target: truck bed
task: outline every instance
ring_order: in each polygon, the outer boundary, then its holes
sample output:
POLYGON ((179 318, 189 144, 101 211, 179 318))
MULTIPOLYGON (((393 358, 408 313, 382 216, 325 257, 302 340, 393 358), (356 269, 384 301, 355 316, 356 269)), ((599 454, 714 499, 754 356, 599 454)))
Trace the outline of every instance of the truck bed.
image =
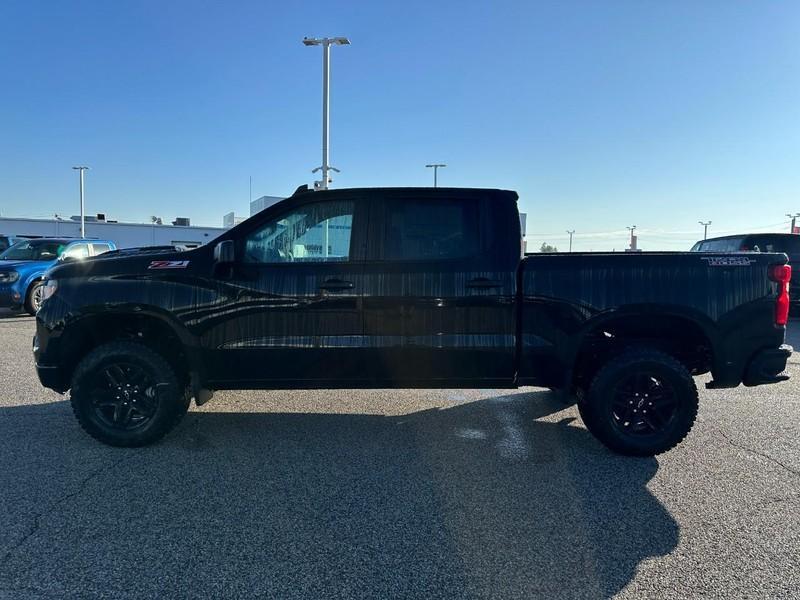
POLYGON ((769 279, 769 265, 787 263, 786 254, 749 253, 644 252, 640 253, 574 253, 526 254, 519 266, 518 283, 521 299, 520 330, 520 380, 560 384, 559 378, 548 374, 568 372, 567 365, 573 365, 584 341, 598 336, 607 337, 626 331, 623 323, 635 322, 637 329, 650 327, 655 335, 692 335, 707 341, 710 348, 728 348, 727 353, 719 350, 711 357, 711 370, 720 385, 738 383, 751 353, 760 347, 781 345, 785 331, 774 326, 772 307, 778 294, 778 284, 769 279), (738 354, 741 348, 747 349, 748 356, 738 354))

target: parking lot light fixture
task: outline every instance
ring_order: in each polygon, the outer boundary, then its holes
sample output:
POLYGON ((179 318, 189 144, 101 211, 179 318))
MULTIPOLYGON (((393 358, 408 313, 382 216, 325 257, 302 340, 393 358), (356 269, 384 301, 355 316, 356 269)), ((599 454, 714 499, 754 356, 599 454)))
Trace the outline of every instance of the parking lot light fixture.
POLYGON ((433 168, 434 170, 434 188, 438 187, 438 170, 439 168, 443 168, 447 166, 446 164, 439 163, 437 164, 425 164, 426 168, 433 168))
POLYGON ((703 239, 706 240, 707 238, 708 227, 712 222, 713 221, 708 221, 706 222, 702 221, 698 221, 698 223, 704 227, 704 235, 703 239))
POLYGON ((85 221, 84 198, 84 171, 90 168, 87 166, 73 166, 72 168, 79 171, 80 204, 80 234, 81 238, 85 238, 85 221))
POLYGON ((307 46, 314 46, 321 45, 323 49, 323 105, 322 128, 322 166, 315 168, 312 172, 322 171, 321 181, 315 182, 315 189, 326 190, 332 180, 328 172, 333 171, 339 172, 336 168, 329 166, 329 132, 330 68, 330 45, 350 45, 350 41, 347 37, 315 38, 304 37, 303 44, 307 46))
POLYGON ((797 217, 800 217, 800 213, 796 213, 792 214, 787 212, 786 216, 791 218, 790 233, 794 234, 796 231, 795 226, 797 217))
POLYGON ((630 249, 632 250, 636 250, 635 235, 634 233, 637 227, 636 225, 632 225, 625 228, 630 231, 630 249))

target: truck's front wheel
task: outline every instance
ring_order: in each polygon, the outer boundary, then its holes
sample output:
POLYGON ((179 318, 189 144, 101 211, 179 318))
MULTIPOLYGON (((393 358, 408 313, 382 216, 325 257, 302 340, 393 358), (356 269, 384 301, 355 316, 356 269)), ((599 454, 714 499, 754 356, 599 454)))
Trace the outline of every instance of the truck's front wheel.
POLYGON ((612 450, 621 454, 637 456, 652 456, 670 450, 684 439, 693 426, 698 411, 698 393, 693 379, 686 367, 669 355, 653 349, 639 348, 630 350, 611 360, 599 370, 593 379, 585 398, 577 405, 587 429, 612 450))
POLYGON ((84 430, 98 440, 109 445, 129 447, 142 446, 155 442, 171 430, 187 412, 190 400, 173 369, 160 355, 144 345, 132 342, 120 341, 105 344, 90 352, 78 365, 73 376, 70 395, 73 412, 84 430))

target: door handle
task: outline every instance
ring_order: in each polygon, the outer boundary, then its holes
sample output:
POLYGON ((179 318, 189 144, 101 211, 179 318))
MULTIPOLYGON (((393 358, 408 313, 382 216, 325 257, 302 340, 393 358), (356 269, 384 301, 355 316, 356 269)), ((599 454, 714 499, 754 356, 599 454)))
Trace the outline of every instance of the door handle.
POLYGON ((351 282, 338 279, 328 279, 319 285, 319 289, 329 291, 342 291, 352 289, 355 285, 351 282))
POLYGON ((466 285, 467 288, 478 289, 484 289, 501 288, 503 284, 498 280, 491 279, 487 278, 474 278, 476 279, 469 280, 466 285))

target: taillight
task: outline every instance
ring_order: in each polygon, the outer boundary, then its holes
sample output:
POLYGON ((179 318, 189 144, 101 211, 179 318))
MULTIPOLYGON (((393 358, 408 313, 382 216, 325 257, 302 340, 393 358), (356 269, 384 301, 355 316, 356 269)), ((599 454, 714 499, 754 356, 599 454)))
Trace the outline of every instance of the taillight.
POLYGON ((785 326, 788 321, 790 304, 789 287, 792 270, 790 265, 772 265, 769 270, 769 275, 770 279, 780 284, 778 296, 776 300, 775 317, 775 324, 781 326, 785 326))

